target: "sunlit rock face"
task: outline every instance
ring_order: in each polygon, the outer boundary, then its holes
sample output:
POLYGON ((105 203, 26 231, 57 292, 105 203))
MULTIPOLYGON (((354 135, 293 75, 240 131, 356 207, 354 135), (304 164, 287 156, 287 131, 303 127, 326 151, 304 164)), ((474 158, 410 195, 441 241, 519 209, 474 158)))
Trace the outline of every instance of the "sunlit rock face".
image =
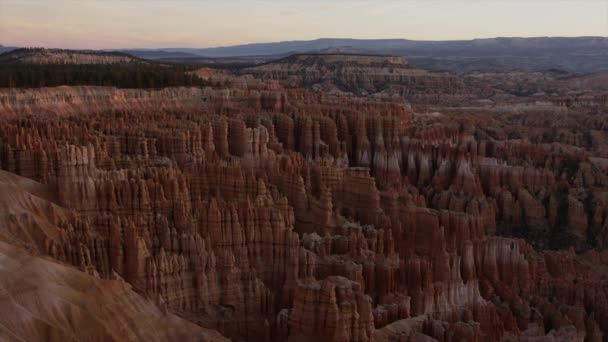
POLYGON ((153 340, 147 329, 159 329, 155 339, 286 341, 550 341, 601 340, 608 331, 607 256, 603 250, 608 240, 607 139, 600 113, 606 113, 605 101, 562 100, 542 105, 507 102, 498 107, 430 108, 425 105, 408 105, 400 98, 350 96, 301 88, 305 83, 339 79, 358 93, 383 91, 382 81, 408 88, 415 81, 421 92, 452 95, 441 79, 433 83, 396 57, 296 56, 281 64, 261 66, 250 71, 260 78, 279 79, 279 83, 224 74, 221 87, 133 90, 97 87, 67 87, 0 91, 0 247, 9 262, 1 273, 23 275, 23 283, 1 276, 3 291, 17 308, 0 309, 0 336, 41 339, 41 334, 52 334, 51 340, 153 340), (104 317, 108 324, 91 321, 89 330, 72 330, 89 316, 104 317), (20 287, 32 286, 39 301, 18 293, 20 287))

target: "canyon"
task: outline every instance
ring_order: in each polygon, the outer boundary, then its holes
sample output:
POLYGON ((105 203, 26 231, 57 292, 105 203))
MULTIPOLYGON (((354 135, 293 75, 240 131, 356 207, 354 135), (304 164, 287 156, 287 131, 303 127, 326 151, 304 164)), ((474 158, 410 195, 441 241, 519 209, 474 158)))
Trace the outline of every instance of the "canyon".
POLYGON ((0 339, 55 341, 78 340, 313 341, 602 341, 608 333, 608 145, 606 116, 608 97, 594 76, 570 81, 538 75, 525 80, 536 96, 518 96, 513 88, 523 83, 521 74, 479 74, 473 77, 417 69, 400 57, 331 54, 300 54, 236 71, 204 68, 192 72, 210 82, 210 86, 137 89, 84 86, 0 89, 0 170, 0 339))

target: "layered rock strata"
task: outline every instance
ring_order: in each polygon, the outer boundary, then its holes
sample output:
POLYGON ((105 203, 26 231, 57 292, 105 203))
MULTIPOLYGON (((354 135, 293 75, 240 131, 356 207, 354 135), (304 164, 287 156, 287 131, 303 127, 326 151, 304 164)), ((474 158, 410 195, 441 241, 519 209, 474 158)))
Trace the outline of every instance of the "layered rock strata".
MULTIPOLYGON (((591 247, 603 247, 607 240, 607 175, 593 146, 581 146, 576 128, 560 134, 557 127, 542 127, 542 113, 527 119, 518 114, 476 113, 475 120, 463 113, 433 114, 416 112, 402 102, 330 95, 301 89, 281 89, 270 85, 257 88, 134 90, 83 87, 0 92, 0 164, 7 195, 1 198, 1 240, 70 265, 94 277, 124 280, 124 284, 156 304, 156 308, 237 340, 412 341, 416 340, 465 341, 601 338, 608 329, 605 271, 608 258, 591 247), (511 139, 512 127, 522 127, 529 139, 511 139)), ((591 128, 595 114, 573 108, 570 112, 591 128)), ((602 149, 601 140, 592 140, 596 149, 602 149)))

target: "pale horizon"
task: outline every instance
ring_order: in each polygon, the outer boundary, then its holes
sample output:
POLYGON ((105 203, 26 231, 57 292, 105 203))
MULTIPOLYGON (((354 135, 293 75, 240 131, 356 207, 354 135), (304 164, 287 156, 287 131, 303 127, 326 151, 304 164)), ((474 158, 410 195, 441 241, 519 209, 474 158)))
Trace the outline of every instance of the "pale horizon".
POLYGON ((305 2, 292 0, 281 1, 267 0, 200 1, 178 0, 171 2, 133 0, 83 1, 65 0, 47 1, 33 0, 29 1, 1 0, 0 5, 0 45, 11 46, 90 49, 159 48, 207 48, 246 44, 323 39, 368 39, 457 40, 483 39, 501 37, 578 37, 583 36, 608 37, 608 0, 562 1, 537 0, 521 1, 488 0, 455 0, 448 3, 437 0, 372 1, 368 0, 345 1, 341 0, 327 1, 313 0, 305 2))

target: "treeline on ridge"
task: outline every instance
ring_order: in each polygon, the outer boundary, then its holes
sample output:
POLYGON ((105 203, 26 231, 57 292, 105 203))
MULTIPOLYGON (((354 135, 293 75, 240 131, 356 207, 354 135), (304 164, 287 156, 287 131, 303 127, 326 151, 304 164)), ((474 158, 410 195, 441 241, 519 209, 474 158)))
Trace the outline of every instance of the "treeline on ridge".
POLYGON ((0 88, 30 88, 49 87, 65 85, 72 86, 86 85, 95 86, 112 86, 122 88, 156 88, 180 86, 203 86, 210 85, 207 81, 189 72, 191 67, 182 65, 169 65, 137 63, 129 64, 103 64, 79 65, 69 64, 47 65, 21 64, 0 64, 0 88))

